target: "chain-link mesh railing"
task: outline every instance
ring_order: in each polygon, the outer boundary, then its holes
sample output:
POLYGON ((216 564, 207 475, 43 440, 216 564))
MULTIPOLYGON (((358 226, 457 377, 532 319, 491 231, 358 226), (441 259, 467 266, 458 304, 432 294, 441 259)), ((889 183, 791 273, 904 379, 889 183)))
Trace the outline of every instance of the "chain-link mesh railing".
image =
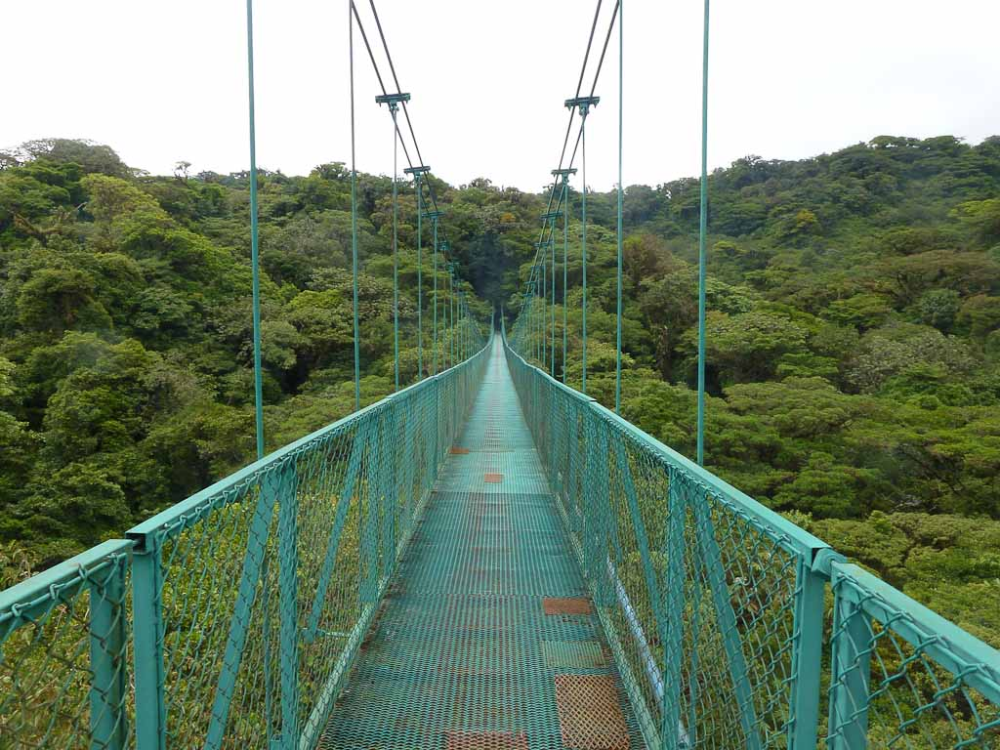
POLYGON ((0 593, 0 749, 45 748, 121 748, 130 744, 128 714, 131 697, 127 688, 128 646, 128 580, 130 543, 111 540, 0 593))
POLYGON ((855 565, 833 563, 832 587, 835 593, 827 747, 844 750, 867 746, 893 748, 994 748, 1000 746, 1000 654, 855 565))
MULTIPOLYGON (((833 680, 829 702, 824 688, 830 683, 830 658, 823 642, 831 627, 825 601, 836 556, 828 546, 589 399, 539 370, 541 343, 529 300, 507 345, 507 357, 525 416, 561 507, 591 593, 649 746, 669 748, 814 748, 824 741, 827 704, 840 706, 841 724, 830 718, 830 747, 854 750, 869 747, 994 747, 997 715, 996 671, 1000 666, 996 652, 950 625, 966 642, 978 644, 963 661, 941 658, 941 650, 927 652, 925 640, 940 636, 940 617, 909 640, 897 630, 905 598, 893 591, 898 609, 869 611, 864 632, 833 625, 833 655, 883 654, 866 693, 856 686, 858 668, 850 661, 833 680), (863 730, 858 728, 859 716, 869 716, 863 730), (849 718, 854 730, 841 726, 849 718)), ((837 584, 838 602, 855 583, 837 584)))
POLYGON ((414 385, 278 451, 132 529, 128 541, 112 541, 0 594, 0 748, 263 748, 289 750, 314 746, 434 481, 480 383, 488 352, 481 335, 470 325, 468 343, 482 348, 467 361, 414 385))

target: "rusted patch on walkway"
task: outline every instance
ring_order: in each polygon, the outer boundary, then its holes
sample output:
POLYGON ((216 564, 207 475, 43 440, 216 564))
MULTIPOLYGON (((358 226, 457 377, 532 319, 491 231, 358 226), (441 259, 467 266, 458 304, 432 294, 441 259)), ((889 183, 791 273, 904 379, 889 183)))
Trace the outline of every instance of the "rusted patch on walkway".
POLYGON ((470 732, 453 730, 445 732, 445 750, 530 750, 525 732, 470 732))
POLYGON ((556 698, 562 741, 565 747, 571 750, 627 750, 630 746, 628 730, 613 677, 609 675, 555 675, 556 698))
POLYGON ((450 450, 450 455, 465 455, 470 453, 470 449, 462 447, 453 446, 450 450))
POLYGON ((484 478, 486 483, 501 483, 503 479, 503 475, 499 473, 486 473, 484 478))
POLYGON ((543 598, 543 608, 546 615, 587 615, 591 614, 591 609, 589 601, 585 598, 579 597, 559 598, 551 597, 543 598))

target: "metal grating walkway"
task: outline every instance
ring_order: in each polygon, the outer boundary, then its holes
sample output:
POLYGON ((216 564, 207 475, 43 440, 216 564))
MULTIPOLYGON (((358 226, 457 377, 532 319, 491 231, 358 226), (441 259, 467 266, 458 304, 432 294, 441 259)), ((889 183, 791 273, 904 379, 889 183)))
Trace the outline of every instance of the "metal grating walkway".
POLYGON ((459 440, 445 464, 433 494, 403 558, 380 615, 362 651, 322 738, 320 748, 351 750, 439 749, 444 750, 613 750, 644 747, 595 615, 591 614, 583 580, 530 435, 497 336, 490 355, 484 383, 459 440))

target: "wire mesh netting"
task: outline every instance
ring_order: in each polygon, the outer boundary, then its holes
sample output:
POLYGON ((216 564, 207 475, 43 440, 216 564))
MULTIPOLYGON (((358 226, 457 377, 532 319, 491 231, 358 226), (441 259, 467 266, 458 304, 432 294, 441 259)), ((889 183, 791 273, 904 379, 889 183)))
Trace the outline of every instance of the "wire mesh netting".
POLYGON ((321 747, 339 750, 450 748, 560 750, 564 748, 642 748, 645 743, 590 602, 563 523, 513 389, 501 347, 498 341, 469 419, 444 464, 434 493, 405 553, 378 620, 323 737, 321 747))
POLYGON ((158 558, 154 587, 160 592, 163 713, 168 746, 263 747, 272 742, 314 744, 435 480, 438 463, 463 417, 482 371, 484 352, 451 371, 407 389, 271 457, 265 465, 216 489, 211 488, 189 509, 180 507, 134 531, 142 555, 158 558))
POLYGON ((286 447, 131 530, 129 540, 110 541, 0 593, 0 748, 253 747, 282 748, 673 748, 993 748, 1000 744, 1000 654, 868 573, 843 561, 829 547, 524 360, 519 352, 542 354, 536 329, 524 327, 507 347, 497 340, 467 361, 286 447))
POLYGON ((528 296, 506 349, 514 382, 535 443, 560 504, 575 549, 646 741, 669 748, 759 748, 828 746, 848 750, 870 747, 992 747, 997 743, 1000 654, 929 611, 921 627, 901 625, 919 605, 859 569, 853 579, 835 579, 838 620, 830 610, 829 579, 839 557, 825 545, 579 393, 544 374, 552 360, 542 361, 545 304, 528 296), (850 601, 865 601, 866 618, 844 620, 841 601, 850 590, 850 601), (956 640, 966 644, 964 656, 956 656, 956 640))
MULTIPOLYGON (((466 413, 481 380, 487 352, 484 347, 469 360, 410 387, 273 454, 130 530, 128 539, 108 543, 0 593, 0 749, 12 748, 313 747, 439 472, 440 463, 466 413)), ((483 347, 485 343, 469 320, 466 343, 483 347)))
POLYGON ((826 740, 828 747, 846 750, 867 742, 874 747, 901 748, 992 748, 1000 744, 1000 664, 974 640, 946 622, 943 627, 934 614, 855 566, 834 564, 833 584, 836 600, 832 637, 832 672, 829 690, 829 724, 826 740))
POLYGON ((0 748, 119 748, 130 742, 126 717, 130 695, 127 685, 128 644, 127 635, 129 548, 128 542, 109 542, 0 593, 0 748))

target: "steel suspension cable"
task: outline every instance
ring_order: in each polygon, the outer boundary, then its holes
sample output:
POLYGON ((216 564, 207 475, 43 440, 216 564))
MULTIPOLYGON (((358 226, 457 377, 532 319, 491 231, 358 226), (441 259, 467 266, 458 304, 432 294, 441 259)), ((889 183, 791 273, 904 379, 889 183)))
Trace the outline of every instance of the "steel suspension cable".
MULTIPOLYGON (((595 93, 611 36, 620 7, 620 0, 616 4, 604 43, 589 96, 593 97, 595 93)), ((581 129, 578 133, 577 139, 570 162, 570 167, 574 163, 580 143, 582 135, 582 124, 581 129)))
POLYGON ((545 313, 546 299, 546 267, 545 263, 546 259, 543 251, 540 270, 540 288, 539 292, 541 325, 540 324, 541 340, 541 365, 544 369, 545 361, 547 356, 546 327, 546 317, 545 313))
POLYGON ((263 458, 265 449, 262 403, 262 378, 260 289, 258 208, 255 121, 254 52, 253 41, 253 19, 252 0, 246 0, 248 84, 249 122, 251 243, 252 285, 252 310, 255 416, 256 448, 258 460, 263 458))
MULTIPOLYGON (((399 139, 394 134, 393 145, 393 186, 392 193, 393 215, 393 309, 394 331, 394 374, 395 390, 399 391, 400 383, 399 350, 399 298, 398 275, 398 151, 399 139)), ((395 102, 390 102, 389 105, 395 129, 398 133, 397 116, 397 110, 395 102)))
POLYGON ((351 220, 352 242, 352 269, 353 335, 355 410, 360 410, 360 371, 359 290, 358 223, 356 149, 355 100, 354 55, 354 24, 351 12, 352 1, 349 5, 349 47, 351 139, 351 220))
POLYGON ((417 259, 418 293, 417 315, 418 323, 418 368, 417 379, 422 381, 423 371, 422 316, 422 216, 423 212, 422 199, 421 176, 418 172, 416 176, 417 208, 417 259))
POLYGON ((550 346, 551 358, 550 373, 553 378, 556 378, 555 361, 555 344, 556 328, 555 315, 556 283, 556 267, 555 244, 551 239, 549 240, 551 268, 550 320, 551 334, 550 346))
MULTIPOLYGON (((598 0, 596 7, 583 63, 581 69, 574 97, 579 97, 585 73, 587 63, 589 58, 603 0, 598 0)), ((571 109, 569 115, 567 126, 558 166, 560 170, 563 164, 575 114, 575 110, 571 109)), ((558 184, 554 180, 548 203, 547 213, 552 212, 552 203, 558 189, 558 184)), ((539 241, 544 239, 545 224, 543 220, 539 241)))
POLYGON ((708 200, 707 149, 708 103, 709 28, 709 0, 704 0, 702 82, 702 128, 699 239, 698 362, 697 423, 697 463, 702 466, 704 462, 705 393, 706 318, 706 245, 708 200))
POLYGON ((618 184, 617 207, 617 314, 616 337, 616 370, 615 413, 621 415, 622 378, 622 349, 623 281, 623 129, 623 49, 624 45, 623 22, 623 1, 619 0, 618 5, 619 25, 619 128, 618 151, 618 184))
POLYGON ((563 179, 563 266, 563 350, 562 373, 562 382, 566 385, 567 375, 568 311, 567 297, 568 291, 568 235, 569 231, 568 184, 568 174, 563 179))
MULTIPOLYGON (((401 91, 399 80, 396 72, 383 30, 378 13, 375 7, 374 0, 369 0, 377 27, 396 87, 397 91, 401 91)), ((408 111, 407 104, 403 102, 403 110, 420 165, 424 163, 418 145, 408 111)))
POLYGON ((437 334, 437 265, 438 243, 438 220, 435 216, 433 220, 433 239, 434 247, 432 257, 433 297, 433 365, 432 374, 436 375, 438 367, 437 334))
MULTIPOLYGON (((351 0, 350 4, 353 16, 357 23, 384 96, 389 96, 355 3, 351 0)), ((380 19, 374 2, 369 1, 398 95, 401 91, 398 78, 380 19)), ((405 98, 401 100, 404 113, 413 144, 420 164, 420 168, 425 168, 405 98)), ((411 171, 415 169, 396 119, 394 117, 394 126, 399 143, 402 147, 406 160, 411 171)), ((439 212, 433 181, 426 180, 429 195, 434 211, 439 212)), ((421 338, 422 313, 418 311, 418 338, 421 338)), ((418 261, 418 277, 422 276, 422 268, 418 261)), ((422 295, 418 289, 418 297, 422 295)), ((434 228, 438 229, 436 221, 434 228)))
MULTIPOLYGON (((351 8, 361 34, 370 59, 376 74, 381 89, 384 96, 388 95, 387 91, 367 37, 365 30, 353 0, 351 0, 351 8)), ((398 124, 395 124, 396 134, 399 139, 408 165, 412 166, 412 162, 401 133, 398 128, 398 124)))
POLYGON ((581 250, 582 266, 582 387, 581 392, 586 396, 587 390, 587 254, 586 241, 587 231, 586 194, 587 190, 586 171, 586 124, 587 114, 584 110, 581 114, 582 154, 582 191, 581 195, 582 217, 582 246, 581 250))
MULTIPOLYGON (((617 1, 612 13, 612 17, 603 44, 601 54, 590 91, 590 98, 594 97, 613 29, 620 7, 620 0, 617 1)), ((596 10, 588 45, 577 88, 575 98, 579 98, 586 64, 590 54, 594 33, 600 10, 601 4, 599 0, 596 10)), ((559 169, 562 169, 573 120, 576 112, 575 108, 570 110, 570 116, 559 162, 559 169)), ((572 168, 578 152, 582 130, 581 124, 568 167, 572 168)), ((547 214, 552 212, 552 204, 559 187, 558 182, 554 180, 548 203, 547 214)), ((549 229, 550 238, 554 230, 554 225, 548 224, 543 218, 539 241, 545 240, 545 229, 549 229)), ((557 212, 563 198, 560 197, 560 203, 555 206, 557 212)))

